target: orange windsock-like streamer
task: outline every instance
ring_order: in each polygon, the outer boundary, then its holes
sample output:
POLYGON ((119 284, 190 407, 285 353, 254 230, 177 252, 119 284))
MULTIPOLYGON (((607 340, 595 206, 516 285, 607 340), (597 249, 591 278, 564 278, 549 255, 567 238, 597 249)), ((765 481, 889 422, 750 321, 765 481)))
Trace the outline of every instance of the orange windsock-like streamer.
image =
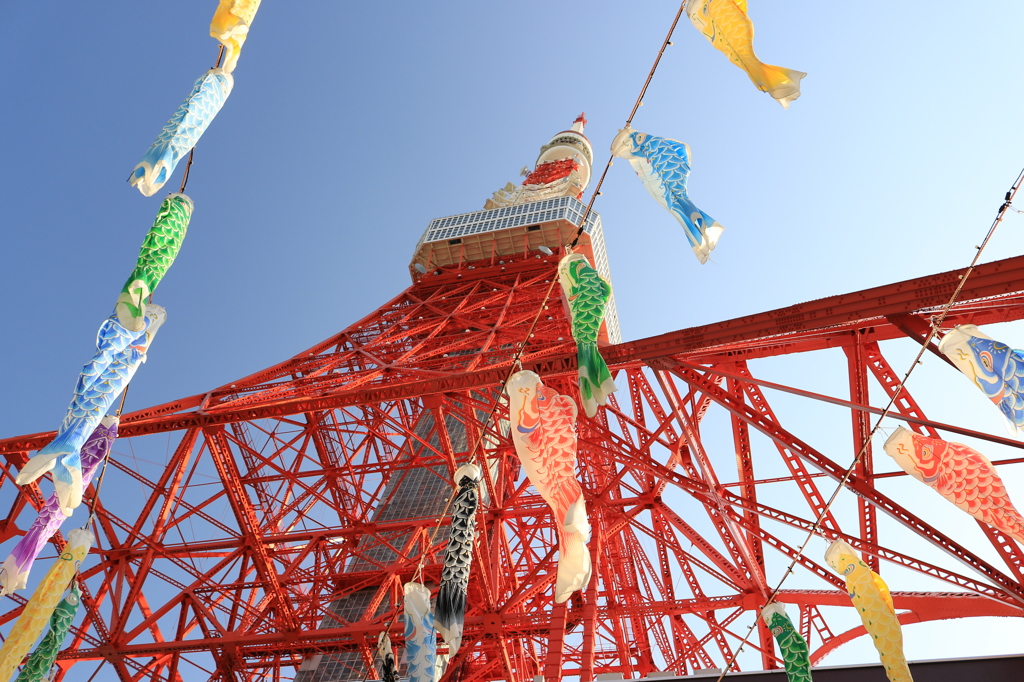
POLYGON ((726 55, 735 65, 744 70, 758 89, 769 94, 785 108, 800 96, 800 81, 806 73, 760 62, 753 49, 754 27, 747 14, 746 0, 691 0, 687 8, 687 14, 695 28, 717 49, 726 55))
POLYGON ((900 426, 886 441, 884 449, 908 474, 930 487, 964 512, 1014 538, 1024 545, 1024 519, 1013 504, 1005 486, 995 467, 987 457, 966 445, 923 436, 900 426))
POLYGON ((220 0, 219 5, 211 22, 210 34, 224 45, 225 51, 222 67, 226 73, 231 73, 235 68, 242 47, 247 37, 251 24, 260 5, 260 0, 220 0))
POLYGON ((577 408, 573 400, 544 385, 538 375, 530 371, 521 371, 512 376, 507 383, 512 439, 518 456, 531 482, 552 509, 559 543, 559 555, 554 599, 556 603, 565 602, 576 590, 585 590, 590 581, 592 569, 590 555, 587 545, 591 533, 582 487, 576 477, 577 445, 576 424, 577 408))

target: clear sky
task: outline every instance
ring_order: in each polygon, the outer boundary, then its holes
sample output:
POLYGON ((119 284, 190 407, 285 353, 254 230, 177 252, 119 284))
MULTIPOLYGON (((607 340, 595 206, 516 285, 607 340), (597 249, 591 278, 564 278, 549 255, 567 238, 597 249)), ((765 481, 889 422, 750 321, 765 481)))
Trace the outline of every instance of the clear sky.
MULTIPOLYGON (((538 147, 586 110, 599 168, 637 93, 677 6, 672 2, 365 3, 264 1, 243 51, 230 98, 198 147, 187 191, 197 206, 183 251, 155 295, 169 317, 131 389, 128 411, 204 391, 289 357, 355 321, 407 287, 411 250, 431 218, 471 211, 535 159, 538 147)), ((650 199, 625 162, 614 165, 596 208, 603 218, 623 336, 627 340, 967 265, 1024 159, 1020 49, 1024 4, 1004 0, 971 7, 962 2, 844 3, 803 0, 752 3, 757 52, 764 61, 808 72, 800 98, 786 112, 683 20, 633 124, 640 131, 687 141, 693 153, 690 197, 727 228, 709 265, 699 266, 677 224, 650 199)), ((214 0, 0 4, 0 82, 4 160, 0 172, 4 202, 0 278, 4 402, 0 437, 55 429, 102 320, 109 314, 160 202, 127 186, 127 175, 218 50, 207 33, 214 0)), ((910 658, 1020 652, 1024 629, 1017 621, 953 622, 905 627, 910 658)), ((1002 434, 999 417, 963 379, 930 359, 911 387, 931 417, 1002 434)), ((845 361, 825 354, 754 365, 755 374, 842 396, 845 361)), ((849 460, 849 417, 835 412, 836 435, 809 408, 772 396, 792 429, 849 460)), ((932 520, 960 525, 969 546, 981 533, 904 481, 886 490, 932 520)), ((1024 217, 1011 213, 984 256, 989 261, 1024 253, 1024 217)), ((831 655, 828 664, 877 660, 863 638, 831 655)), ((898 571, 885 569, 893 589, 945 589, 898 571)), ((895 342, 884 348, 901 373, 912 356, 912 346, 895 342)), ((1018 348, 1024 346, 1024 325, 1005 325, 991 332, 1018 348)), ((1024 475, 1008 466, 1006 481, 1024 504, 1024 475)), ((992 459, 1010 455, 986 445, 992 459)))

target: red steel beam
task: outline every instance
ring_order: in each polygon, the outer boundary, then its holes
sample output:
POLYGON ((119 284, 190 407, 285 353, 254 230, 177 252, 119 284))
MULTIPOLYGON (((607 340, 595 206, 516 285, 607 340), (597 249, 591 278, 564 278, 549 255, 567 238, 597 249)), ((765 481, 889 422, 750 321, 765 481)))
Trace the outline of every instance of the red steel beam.
MULTIPOLYGON (((766 342, 780 335, 789 335, 841 325, 864 324, 892 325, 885 318, 889 315, 907 314, 946 304, 967 268, 964 268, 794 305, 783 308, 624 343, 602 352, 612 362, 650 358, 681 353, 706 352, 716 347, 755 340, 766 342)), ((967 302, 995 296, 1020 295, 1024 290, 1024 255, 978 266, 965 285, 959 298, 961 308, 967 302)), ((1010 312, 1019 320, 1024 315, 1024 309, 1010 312)), ((903 334, 893 326, 896 337, 903 334)))
POLYGON ((279 617, 288 630, 298 629, 298 622, 293 611, 291 596, 282 587, 276 567, 268 550, 262 541, 261 528, 259 520, 241 481, 241 475, 231 451, 227 437, 223 430, 204 431, 207 445, 219 476, 225 488, 229 490, 228 498, 240 529, 247 541, 247 548, 252 550, 257 560, 256 567, 264 584, 265 592, 278 611, 279 617))
MULTIPOLYGON (((858 476, 864 479, 866 485, 874 486, 873 478, 874 470, 871 437, 871 424, 868 414, 862 410, 851 410, 854 455, 857 459, 855 470, 858 476)), ((868 372, 865 356, 865 345, 862 335, 858 333, 854 344, 843 349, 847 356, 850 392, 850 401, 855 404, 865 406, 869 403, 868 372)), ((857 501, 860 533, 860 537, 870 544, 878 544, 877 514, 875 507, 862 497, 858 497, 857 501)), ((865 558, 870 568, 876 573, 880 573, 880 563, 878 557, 870 556, 865 558)))
MULTIPOLYGON (((225 569, 234 549, 242 566, 216 588, 225 594, 212 601, 199 576, 193 588, 182 587, 177 600, 149 612, 142 599, 141 580, 157 558, 168 559, 159 522, 150 535, 161 542, 161 551, 146 552, 140 524, 126 523, 132 549, 120 544, 94 572, 105 571, 107 586, 116 580, 130 588, 127 599, 121 599, 120 588, 108 596, 127 615, 137 603, 145 619, 115 643, 76 648, 64 655, 73 658, 105 657, 123 667, 133 657, 155 656, 175 667, 182 651, 210 651, 221 671, 240 667, 245 658, 337 648, 360 649, 384 624, 367 613, 358 625, 314 630, 302 627, 311 611, 290 611, 290 602, 306 604, 295 587, 304 581, 314 581, 316 594, 339 593, 347 586, 320 584, 317 577, 293 570, 301 557, 297 546, 281 552, 269 545, 265 532, 278 527, 271 521, 265 529, 246 493, 249 488, 259 495, 281 476, 300 488, 308 474, 277 461, 307 446, 285 444, 265 454, 227 436, 220 424, 328 410, 353 405, 380 405, 399 400, 481 388, 493 389, 506 375, 514 348, 509 342, 515 332, 488 326, 471 331, 476 308, 466 308, 468 297, 482 293, 501 301, 499 320, 514 330, 524 305, 536 305, 537 273, 551 270, 554 262, 515 263, 516 275, 505 282, 506 290, 460 281, 454 272, 427 285, 416 284, 395 300, 408 303, 408 309, 392 310, 386 306, 312 350, 237 382, 240 401, 233 404, 234 386, 127 415, 123 420, 123 437, 184 428, 204 428, 210 455, 229 492, 239 536, 217 541, 221 548, 206 547, 225 569), (223 600, 241 599, 244 592, 255 595, 260 588, 269 596, 248 604, 246 614, 262 609, 267 620, 251 622, 224 619, 223 600), (174 642, 145 641, 155 623, 180 605, 182 615, 174 642), (451 335, 450 325, 466 326, 466 338, 484 339, 482 352, 465 354, 447 364, 437 358, 448 349, 477 348, 451 335), (461 303, 443 304, 442 286, 463 286, 461 303), (417 336, 409 336, 409 348, 402 348, 402 331, 414 325, 417 336), (412 316, 429 309, 434 317, 417 325, 412 316), (241 480, 242 471, 260 473, 241 480), (246 467, 240 472, 235 449, 246 467), (423 356, 413 358, 412 343, 423 356), (266 633, 267 624, 275 625, 276 632, 266 633)), ((818 347, 869 344, 880 338, 893 338, 917 329, 931 310, 944 303, 958 279, 956 271, 853 293, 605 348, 613 367, 636 374, 644 361, 656 368, 673 414, 652 410, 658 428, 646 429, 638 393, 634 397, 635 420, 620 420, 622 435, 616 435, 605 420, 595 426, 594 442, 586 444, 594 453, 620 451, 608 461, 625 463, 633 455, 651 458, 650 448, 655 441, 674 452, 671 467, 683 460, 691 477, 680 488, 697 487, 693 495, 711 511, 717 511, 740 545, 736 562, 748 566, 760 563, 755 555, 760 542, 772 543, 752 512, 778 519, 751 494, 733 495, 720 486, 701 448, 698 421, 712 399, 725 406, 741 427, 740 445, 747 441, 746 430, 752 425, 781 445, 835 477, 839 466, 780 428, 757 401, 749 386, 758 382, 743 374, 739 364, 727 388, 707 368, 685 362, 732 356, 733 363, 750 357, 809 350, 818 347), (690 392, 682 398, 664 369, 690 384, 690 392), (680 436, 667 425, 678 421, 680 436), (705 470, 704 476, 696 476, 697 463, 705 470), (689 445, 679 447, 683 436, 689 445)), ((722 635, 741 612, 757 607, 756 591, 742 588, 739 595, 681 600, 667 598, 638 601, 637 595, 665 591, 652 589, 646 578, 657 573, 650 563, 625 562, 620 555, 636 550, 636 537, 620 538, 619 506, 640 505, 667 477, 652 461, 637 466, 639 487, 611 474, 597 481, 600 489, 614 492, 602 496, 593 513, 617 528, 606 530, 611 541, 603 551, 616 553, 619 574, 609 570, 603 583, 623 586, 629 593, 613 607, 594 604, 593 622, 613 622, 613 633, 633 635, 617 643, 620 665, 628 671, 648 672, 651 645, 645 626, 664 617, 706 613, 711 632, 706 638, 722 635), (727 610, 716 619, 713 612, 727 610), (621 498, 623 492, 636 498, 621 498)), ((969 282, 951 320, 979 322, 1024 317, 1024 284, 1023 257, 980 266, 969 282)), ((566 625, 580 623, 581 611, 570 608, 565 621, 552 632, 551 613, 525 603, 505 612, 515 595, 502 593, 496 584, 486 614, 467 616, 467 642, 483 636, 494 627, 503 635, 562 640, 566 625)), ((866 472, 850 480, 857 492, 988 577, 1006 603, 1021 599, 1020 586, 872 490, 866 472)), ((552 368, 547 377, 575 371, 575 359, 545 337, 523 361, 552 368)), ((42 445, 53 434, 40 434, 0 442, 0 453, 6 453, 8 462, 23 461, 25 453, 42 445)), ((568 650, 558 672, 577 662, 590 674, 601 665, 602 643, 591 644, 589 656, 598 660, 585 662, 581 652, 568 650)), ((969 615, 1019 615, 1021 609, 992 599, 972 596, 982 607, 969 615)), ((842 592, 800 593, 801 604, 830 605, 836 600, 848 605, 842 592)), ((409 425, 394 423, 373 434, 383 443, 396 438, 413 438, 409 425)), ((865 390, 860 385, 845 406, 868 411, 865 390)), ((551 560, 525 557, 518 565, 535 571, 551 560)), ((174 494, 153 491, 148 509, 154 510, 162 493, 165 507, 174 494)), ((869 358, 855 359, 861 384, 869 358)), ((511 562, 485 561, 481 552, 479 561, 493 569, 511 562)), ((753 482, 753 471, 741 468, 741 481, 753 482)), ((345 476, 356 478, 358 470, 348 461, 345 476)), ((605 639, 612 630, 604 626, 593 635, 605 639)), ((323 542, 324 532, 311 534, 310 542, 323 542)), ((440 448, 452 459, 456 455, 441 440, 440 448)), ((512 649, 501 648, 502 657, 519 656, 512 649)), ((298 534, 285 531, 281 536, 293 543, 298 534)), ((466 672, 470 678, 485 669, 479 665, 466 672)), ((522 520, 518 514, 506 514, 505 521, 522 520)), ((743 585, 764 584, 744 576, 743 585)), ((178 448, 186 460, 190 444, 178 448)), ((785 554, 794 550, 771 544, 785 554)), ((209 575, 221 577, 216 566, 209 575)), ((600 418, 612 419, 612 409, 600 418)), ((547 322, 548 335, 556 324, 547 322)), ((478 574, 491 579, 486 569, 478 574)), ((666 402, 655 396, 653 404, 666 402)), ((495 658, 488 665, 501 665, 495 658)))
MULTIPOLYGON (((969 590, 988 599, 1002 602, 1020 611, 1024 611, 1020 599, 997 587, 925 562, 884 547, 867 545, 859 538, 823 526, 817 531, 829 539, 842 538, 864 553, 878 556, 889 561, 951 583, 959 588, 969 590)), ((812 527, 811 521, 760 503, 752 504, 745 498, 726 492, 725 497, 732 508, 730 512, 740 524, 746 521, 734 509, 751 509, 760 515, 808 532, 812 527)), ((657 462, 645 462, 623 455, 621 463, 638 468, 647 468, 658 477, 670 482, 694 497, 710 499, 707 488, 703 483, 694 480, 657 462)), ((838 588, 842 586, 841 580, 829 571, 823 578, 834 583, 838 588)), ((676 514, 662 503, 660 511, 672 515, 676 514)), ((762 530, 762 537, 770 536, 762 530)), ((712 569, 704 568, 712 573, 712 569)), ((719 577, 723 582, 729 582, 719 577)))
MULTIPOLYGON (((248 657, 271 651, 303 651, 319 643, 330 643, 331 648, 357 650, 366 635, 377 635, 389 620, 385 613, 379 622, 362 622, 344 626, 292 632, 259 633, 253 632, 227 632, 221 637, 186 639, 163 642, 145 642, 119 645, 118 653, 126 658, 138 656, 157 656, 177 651, 207 651, 226 644, 235 644, 248 657)), ((619 603, 614 608, 616 617, 648 616, 655 617, 732 609, 744 606, 748 598, 742 595, 693 599, 680 599, 669 602, 638 604, 619 603)), ((468 637, 471 633, 492 632, 499 626, 501 632, 524 636, 547 635, 551 630, 551 613, 503 613, 499 611, 482 615, 466 615, 465 630, 468 637)), ((803 599, 803 603, 830 605, 842 597, 849 598, 844 593, 819 590, 787 590, 783 601, 803 599)), ((970 615, 1015 615, 999 603, 973 595, 963 595, 970 615)), ((83 659, 98 658, 103 646, 64 652, 62 658, 83 659)), ((395 644, 402 645, 401 623, 394 625, 390 636, 395 644)), ((603 612, 611 607, 599 607, 603 612)), ((919 593, 906 593, 912 596, 919 593)))
MULTIPOLYGON (((714 401, 739 417, 771 439, 791 449, 807 461, 838 481, 844 477, 846 469, 824 455, 744 404, 738 404, 731 395, 719 388, 716 382, 690 369, 664 361, 655 368, 668 370, 690 385, 700 389, 714 401)), ((1024 605, 1024 587, 979 557, 906 510, 902 506, 876 490, 867 482, 856 475, 852 475, 847 479, 846 487, 863 497, 901 523, 996 583, 1007 594, 1024 605)))
MULTIPOLYGON (((678 354, 693 357, 722 353, 752 357, 749 348, 759 345, 758 357, 853 343, 852 331, 867 326, 866 342, 901 337, 905 335, 889 318, 921 312, 946 303, 963 270, 956 270, 804 303, 754 315, 686 329, 606 347, 601 352, 611 366, 622 367, 648 359, 678 354)), ((350 389, 341 388, 315 398, 280 399, 267 404, 204 410, 215 394, 231 392, 230 386, 122 416, 120 435, 125 437, 320 410, 357 405, 374 404, 431 394, 492 387, 502 382, 511 366, 511 354, 508 361, 469 372, 450 372, 434 378, 350 389)), ((983 323, 1024 319, 1024 255, 978 266, 964 288, 947 324, 983 323)), ((575 371, 575 355, 544 350, 523 355, 523 366, 537 365, 545 376, 575 371)), ((43 446, 53 437, 53 431, 0 440, 0 453, 15 457, 43 446)), ((316 353, 326 352, 333 346, 327 341, 272 369, 262 371, 234 384, 258 381, 316 353)), ((330 340, 336 347, 340 334, 330 340)))
MULTIPOLYGON (((728 371, 716 366, 709 367, 691 363, 681 359, 671 360, 682 367, 702 372, 707 372, 727 378, 740 379, 750 384, 767 388, 848 408, 854 410, 879 415, 883 413, 882 409, 784 385, 756 378, 749 375, 728 371)), ((897 410, 888 412, 889 418, 904 421, 912 425, 918 425, 931 429, 936 429, 967 436, 1024 450, 1024 442, 1005 437, 972 430, 945 423, 932 421, 922 417, 920 411, 897 410)))

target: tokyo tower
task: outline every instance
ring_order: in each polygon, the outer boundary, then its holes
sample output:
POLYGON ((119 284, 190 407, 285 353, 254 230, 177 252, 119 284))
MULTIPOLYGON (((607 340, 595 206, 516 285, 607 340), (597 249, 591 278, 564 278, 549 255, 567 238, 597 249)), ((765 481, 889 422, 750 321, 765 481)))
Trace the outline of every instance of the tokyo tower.
MULTIPOLYGON (((83 610, 58 660, 58 679, 84 679, 101 664, 100 679, 178 681, 202 679, 319 682, 378 679, 377 637, 385 629, 402 649, 402 588, 423 560, 423 582, 436 591, 447 534, 444 513, 456 467, 471 460, 482 467, 481 498, 462 646, 446 667, 442 680, 523 682, 621 675, 623 679, 692 674, 705 669, 782 667, 771 634, 757 617, 782 570, 793 558, 801 578, 779 592, 816 661, 865 631, 841 613, 852 611, 843 580, 826 566, 819 552, 798 553, 799 542, 821 514, 820 536, 849 541, 883 576, 892 565, 941 587, 928 592, 894 591, 894 604, 904 624, 962 616, 1024 616, 1024 555, 1015 541, 981 525, 992 551, 977 552, 879 490, 870 447, 845 485, 844 514, 826 508, 826 501, 870 431, 869 386, 890 395, 900 381, 879 345, 896 338, 924 339, 930 315, 948 301, 960 273, 948 272, 622 343, 613 299, 600 340, 619 389, 592 420, 579 416, 579 472, 590 516, 593 580, 564 604, 553 603, 557 542, 550 509, 523 474, 509 435, 501 386, 519 364, 577 401, 576 350, 564 304, 552 284, 558 263, 582 224, 578 251, 611 281, 600 216, 581 203, 595 161, 582 116, 546 143, 522 183, 501 188, 477 211, 434 219, 413 250, 410 287, 362 319, 292 358, 216 389, 125 415, 93 523, 98 542, 82 568, 83 610), (748 362, 839 348, 849 395, 827 396, 755 377, 748 362), (848 412, 853 448, 816 449, 777 415, 767 397, 779 393, 848 412), (927 559, 883 532, 883 516, 928 547, 927 559), (153 466, 127 453, 161 452, 170 438, 166 461, 153 466), (126 503, 117 491, 142 487, 146 495, 126 503), (740 643, 751 626, 753 635, 737 659, 740 643)), ((978 266, 944 324, 988 324, 1024 318, 1024 256, 978 266)), ((15 473, 53 434, 36 434, 0 441, 3 505, 0 540, 8 544, 25 531, 49 493, 50 482, 15 488, 15 473)), ((904 390, 892 416, 923 435, 961 434, 1007 444, 1010 440, 932 421, 904 390)), ((0 605, 0 628, 9 629, 26 600, 17 592, 0 605)))

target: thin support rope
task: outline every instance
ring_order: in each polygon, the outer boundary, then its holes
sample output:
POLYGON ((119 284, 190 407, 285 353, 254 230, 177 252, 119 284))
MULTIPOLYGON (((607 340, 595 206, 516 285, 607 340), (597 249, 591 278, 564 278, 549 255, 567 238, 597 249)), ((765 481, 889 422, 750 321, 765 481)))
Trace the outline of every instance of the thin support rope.
POLYGON ((190 169, 193 162, 195 146, 190 150, 189 155, 184 172, 183 173, 182 181, 180 186, 179 193, 184 193, 187 183, 189 176, 190 169))
MULTIPOLYGON (((671 39, 680 19, 688 4, 689 0, 683 0, 675 16, 645 81, 625 123, 624 128, 630 128, 633 120, 640 107, 643 103, 643 99, 659 65, 666 48, 672 44, 671 39)), ((574 248, 582 235, 596 198, 601 195, 601 189, 609 169, 613 164, 614 154, 610 154, 589 201, 577 232, 568 248, 574 248)))
MULTIPOLYGON (((817 517, 806 537, 797 550, 796 555, 792 560, 766 602, 765 607, 773 603, 781 588, 792 572, 810 541, 817 533, 824 518, 828 513, 863 457, 873 438, 903 390, 912 373, 921 363, 922 357, 929 347, 961 293, 969 276, 973 273, 982 254, 1011 205, 1024 179, 1024 168, 1006 193, 994 220, 981 244, 976 249, 974 257, 964 273, 960 275, 958 283, 950 299, 944 306, 940 315, 932 317, 929 331, 912 363, 895 389, 887 404, 878 417, 873 427, 824 507, 817 517)), ((716 682, 720 682, 735 662, 738 655, 748 642, 759 621, 760 614, 757 614, 740 645, 730 658, 716 682)))
MULTIPOLYGON (((481 457, 478 451, 488 424, 490 424, 499 405, 508 382, 521 365, 521 361, 541 315, 547 305, 554 287, 559 280, 556 271, 527 333, 513 360, 476 441, 470 452, 470 459, 481 457)), ((655 74, 667 46, 671 45, 671 38, 689 1, 683 0, 676 14, 626 121, 625 127, 630 127, 633 119, 643 102, 643 98, 655 74)), ((565 248, 568 253, 574 249, 583 233, 597 197, 601 195, 601 188, 615 156, 611 154, 592 193, 572 242, 565 248)), ((445 518, 457 493, 450 495, 426 546, 421 554, 420 559, 413 577, 413 583, 421 578, 427 554, 432 548, 445 518)), ((400 611, 396 609, 395 614, 385 631, 389 632, 396 622, 400 611)))
MULTIPOLYGON (((191 166, 193 162, 195 147, 190 150, 186 166, 183 174, 182 181, 180 186, 179 193, 184 193, 187 183, 191 166)), ((219 47, 217 59, 214 68, 218 68, 221 66, 225 48, 222 43, 219 47)))
MULTIPOLYGON (((99 502, 100 493, 105 477, 108 462, 111 454, 109 449, 103 459, 101 466, 100 475, 97 481, 95 494, 91 506, 89 516, 83 528, 88 530, 90 525, 94 523, 99 502)), ((123 411, 126 399, 131 383, 131 378, 121 393, 120 400, 115 416, 119 419, 123 411)), ((140 295, 138 302, 138 308, 141 309, 142 305, 142 296, 140 295)), ((151 305, 153 298, 153 292, 148 298, 148 301, 151 305)))
MULTIPOLYGON (((527 347, 553 288, 558 281, 557 272, 553 277, 545 295, 544 302, 539 308, 532 321, 529 329, 511 364, 496 398, 489 412, 478 437, 470 451, 469 460, 482 456, 478 454, 478 450, 483 440, 487 425, 491 423, 498 406, 501 402, 501 397, 510 378, 516 371, 517 366, 521 366, 521 358, 527 347)), ((422 577, 422 573, 427 555, 431 550, 446 516, 458 492, 453 490, 447 501, 445 506, 438 519, 428 543, 423 549, 412 582, 418 582, 422 577)), ((395 614, 384 631, 388 633, 397 621, 400 610, 396 609, 395 614)), ((486 467, 486 460, 482 464, 486 467)))
POLYGON ((106 659, 103 659, 87 681, 88 682, 93 682, 94 677, 95 678, 99 671, 104 665, 107 662, 106 659))

